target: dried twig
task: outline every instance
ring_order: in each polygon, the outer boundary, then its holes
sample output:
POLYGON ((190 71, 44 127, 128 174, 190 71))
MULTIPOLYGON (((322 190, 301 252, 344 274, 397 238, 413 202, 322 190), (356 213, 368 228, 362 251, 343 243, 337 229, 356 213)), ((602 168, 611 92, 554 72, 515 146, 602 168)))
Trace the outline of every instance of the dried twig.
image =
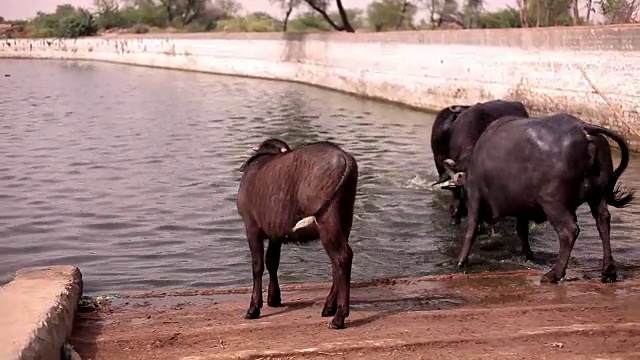
POLYGON ((610 108, 616 116, 619 122, 620 122, 630 129, 635 135, 640 137, 640 133, 627 122, 624 118, 612 104, 609 100, 595 85, 591 80, 584 69, 580 64, 576 64, 576 66, 581 73, 584 78, 592 89, 594 93, 600 96, 610 108))

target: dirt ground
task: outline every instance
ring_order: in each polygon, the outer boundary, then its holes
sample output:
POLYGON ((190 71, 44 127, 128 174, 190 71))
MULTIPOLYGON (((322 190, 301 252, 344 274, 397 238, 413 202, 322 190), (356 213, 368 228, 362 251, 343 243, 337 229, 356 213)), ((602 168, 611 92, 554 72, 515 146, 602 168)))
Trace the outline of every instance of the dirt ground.
POLYGON ((469 275, 457 275, 377 281, 353 285, 351 314, 344 330, 331 330, 327 325, 330 320, 319 316, 329 284, 283 286, 283 307, 272 309, 265 305, 261 318, 247 321, 243 317, 250 299, 248 289, 175 293, 149 293, 115 300, 96 311, 78 313, 72 343, 83 359, 171 359, 194 360, 217 359, 322 359, 331 357, 373 359, 391 358, 404 359, 640 359, 640 276, 628 274, 621 282, 601 285, 595 271, 578 273, 573 280, 554 285, 540 285, 538 271, 469 275))

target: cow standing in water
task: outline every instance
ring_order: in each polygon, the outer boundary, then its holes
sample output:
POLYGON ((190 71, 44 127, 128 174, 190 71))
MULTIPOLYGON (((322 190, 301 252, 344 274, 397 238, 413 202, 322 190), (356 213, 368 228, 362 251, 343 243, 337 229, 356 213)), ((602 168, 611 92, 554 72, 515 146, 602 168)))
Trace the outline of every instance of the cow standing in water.
POLYGON ((434 185, 450 190, 452 194, 452 199, 449 210, 453 222, 458 224, 466 214, 466 209, 461 199, 463 195, 460 188, 448 187, 446 182, 449 178, 448 172, 441 169, 445 169, 444 160, 450 159, 456 162, 460 171, 465 171, 476 143, 487 127, 496 120, 504 116, 530 117, 524 105, 518 101, 493 100, 482 103, 478 103, 472 106, 456 106, 445 109, 438 115, 442 120, 434 122, 431 141, 434 158, 439 174, 439 178, 434 185), (446 116, 447 112, 452 115, 446 116))
POLYGON ((448 175, 444 166, 444 162, 449 156, 449 142, 451 137, 452 125, 463 111, 471 107, 470 105, 451 105, 441 110, 436 116, 432 129, 430 143, 434 158, 434 162, 440 179, 435 183, 440 183, 447 180, 448 175))
POLYGON ((477 142, 467 171, 461 171, 453 160, 447 159, 445 164, 451 177, 450 185, 464 188, 466 205, 468 209, 468 220, 463 247, 458 260, 458 267, 466 265, 471 247, 476 235, 476 226, 479 221, 494 222, 501 217, 514 216, 517 220, 516 231, 523 244, 523 250, 529 259, 533 257, 528 241, 528 222, 541 223, 548 220, 558 235, 560 246, 558 258, 554 267, 541 278, 542 283, 555 283, 564 278, 569 257, 579 233, 576 215, 577 208, 586 202, 589 206, 603 244, 602 282, 615 282, 617 275, 610 244, 610 215, 607 204, 619 208, 624 207, 632 201, 634 191, 623 191, 615 185, 629 163, 629 150, 625 141, 618 135, 604 128, 586 123, 573 116, 564 113, 551 116, 532 118, 505 117, 494 122, 488 127, 477 142), (610 147, 606 137, 610 138, 617 143, 621 150, 621 164, 614 170, 610 147))
POLYGON ((333 316, 330 328, 341 329, 349 312, 350 282, 353 253, 348 243, 348 238, 351 231, 358 176, 358 167, 355 159, 335 144, 328 142, 317 142, 301 146, 291 150, 285 142, 277 139, 267 139, 254 149, 255 153, 240 167, 243 172, 238 191, 237 209, 244 222, 252 258, 253 280, 253 290, 250 305, 246 315, 248 319, 258 318, 263 304, 262 293, 262 279, 265 263, 270 276, 267 303, 271 308, 281 306, 281 295, 277 275, 282 244, 293 243, 305 243, 320 239, 332 263, 332 286, 321 313, 323 317, 333 316), (265 261, 264 239, 269 239, 265 261))

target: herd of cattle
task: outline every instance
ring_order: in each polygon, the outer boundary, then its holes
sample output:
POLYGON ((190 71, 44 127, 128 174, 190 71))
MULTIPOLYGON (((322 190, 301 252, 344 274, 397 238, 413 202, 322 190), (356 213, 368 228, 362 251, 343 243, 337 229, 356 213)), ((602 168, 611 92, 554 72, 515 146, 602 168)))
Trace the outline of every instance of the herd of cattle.
MULTIPOLYGON (((629 149, 623 138, 607 129, 586 123, 571 115, 564 113, 549 116, 531 117, 523 104, 515 101, 494 100, 473 105, 459 105, 447 107, 438 113, 432 129, 431 146, 439 177, 434 186, 451 191, 450 215, 454 224, 466 217, 466 229, 458 266, 465 266, 479 225, 483 223, 492 224, 504 217, 516 217, 516 231, 527 259, 534 259, 528 240, 529 222, 541 223, 548 221, 557 233, 560 245, 556 264, 540 280, 544 283, 555 283, 564 277, 569 256, 579 233, 576 215, 577 208, 586 202, 589 206, 603 244, 602 282, 614 282, 617 276, 610 245, 610 214, 607 206, 622 207, 631 202, 635 192, 623 190, 616 184, 629 163, 629 149), (620 164, 614 169, 608 137, 622 150, 620 164)), ((238 191, 237 208, 245 226, 252 259, 253 289, 249 308, 245 317, 249 319, 259 318, 262 305, 262 279, 265 263, 269 276, 267 303, 271 308, 281 306, 281 298, 277 275, 282 244, 307 242, 320 239, 332 263, 332 285, 322 310, 322 317, 334 316, 329 327, 340 330, 349 314, 350 283, 353 254, 348 242, 352 224, 358 177, 358 167, 355 158, 333 143, 324 141, 303 145, 292 150, 284 141, 271 138, 261 143, 241 168, 243 172, 238 191), (265 255, 264 239, 269 241, 265 255)))

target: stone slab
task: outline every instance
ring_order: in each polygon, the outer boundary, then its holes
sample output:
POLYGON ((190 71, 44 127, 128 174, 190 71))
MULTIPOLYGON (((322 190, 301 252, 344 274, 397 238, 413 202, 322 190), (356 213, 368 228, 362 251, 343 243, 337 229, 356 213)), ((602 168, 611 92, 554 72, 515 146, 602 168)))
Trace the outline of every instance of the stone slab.
POLYGON ((45 359, 57 360, 61 358, 61 350, 71 333, 77 304, 82 294, 82 274, 77 267, 68 265, 57 266, 25 268, 17 271, 13 280, 0 288, 0 360, 26 360, 45 359))

